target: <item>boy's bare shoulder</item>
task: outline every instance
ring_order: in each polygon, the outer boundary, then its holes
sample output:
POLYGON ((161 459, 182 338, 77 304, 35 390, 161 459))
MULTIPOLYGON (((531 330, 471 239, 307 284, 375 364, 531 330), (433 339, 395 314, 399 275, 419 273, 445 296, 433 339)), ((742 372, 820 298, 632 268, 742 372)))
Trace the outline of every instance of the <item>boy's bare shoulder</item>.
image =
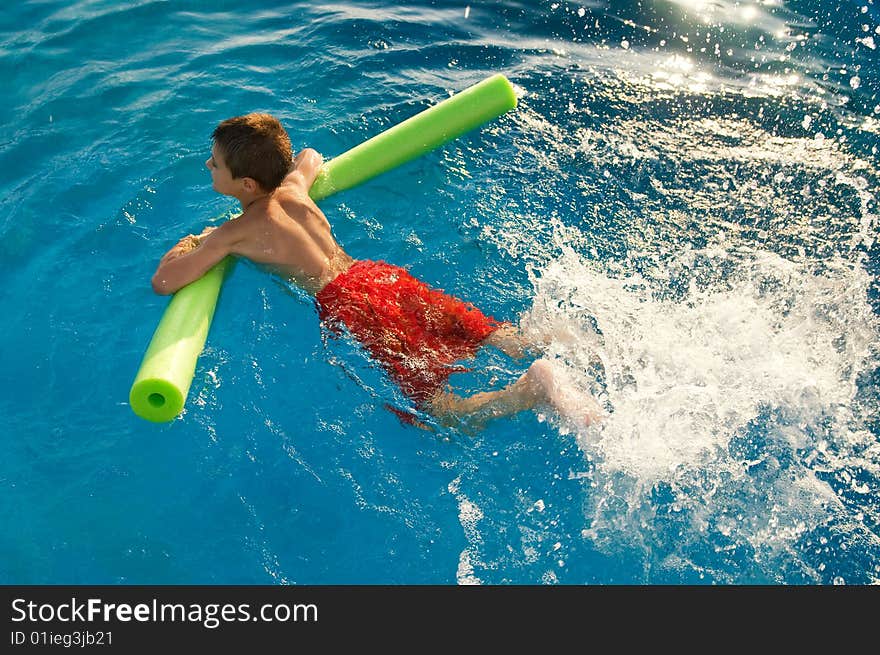
POLYGON ((305 217, 310 212, 318 208, 300 183, 293 183, 289 185, 283 185, 277 189, 273 197, 274 202, 271 207, 267 207, 265 211, 268 214, 273 208, 277 207, 290 218, 297 219, 305 217))
POLYGON ((242 239, 248 229, 247 223, 242 220, 242 216, 240 215, 225 221, 209 232, 209 237, 212 242, 220 245, 231 246, 242 239))
POLYGON ((294 169, 283 179, 281 184, 275 192, 276 199, 279 195, 279 192, 290 199, 303 199, 308 196, 308 192, 309 188, 306 180, 301 172, 294 169))
POLYGON ((323 162, 323 157, 316 151, 310 148, 306 148, 299 153, 293 161, 291 169, 282 182, 282 185, 290 189, 297 189, 307 195, 310 188, 318 174, 323 162))
POLYGON ((216 231, 228 244, 235 244, 248 239, 255 235, 264 233, 269 221, 269 211, 264 207, 254 207, 247 211, 224 222, 216 231))

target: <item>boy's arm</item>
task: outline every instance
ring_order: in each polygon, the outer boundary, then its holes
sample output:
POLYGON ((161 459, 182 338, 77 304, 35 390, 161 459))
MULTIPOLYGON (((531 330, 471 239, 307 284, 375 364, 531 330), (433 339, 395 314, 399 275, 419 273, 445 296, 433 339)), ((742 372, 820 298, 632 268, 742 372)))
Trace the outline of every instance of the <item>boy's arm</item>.
POLYGON ((160 295, 172 294, 184 286, 200 278, 212 267, 232 252, 232 248, 237 241, 233 221, 228 221, 217 228, 208 227, 199 235, 188 235, 181 240, 163 256, 155 273, 152 278, 152 289, 160 295))
POLYGON ((323 164, 323 157, 316 151, 310 148, 306 148, 299 153, 294 160, 292 165, 291 170, 285 178, 283 183, 296 186, 301 188, 307 193, 314 182, 323 164))

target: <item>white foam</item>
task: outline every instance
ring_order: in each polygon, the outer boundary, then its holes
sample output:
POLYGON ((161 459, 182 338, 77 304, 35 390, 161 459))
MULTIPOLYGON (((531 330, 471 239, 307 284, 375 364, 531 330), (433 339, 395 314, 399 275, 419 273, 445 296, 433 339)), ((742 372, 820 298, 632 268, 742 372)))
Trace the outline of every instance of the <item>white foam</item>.
POLYGON ((459 562, 456 575, 456 580, 459 585, 479 585, 483 582, 475 575, 474 564, 481 564, 478 548, 482 541, 477 524, 483 517, 483 511, 462 493, 460 488, 461 476, 457 476, 448 486, 448 491, 456 497, 459 507, 459 520, 462 526, 466 538, 469 545, 459 554, 459 562))
MULTIPOLYGON (((537 292, 531 309, 522 317, 523 328, 532 333, 548 331, 555 335, 550 355, 567 362, 569 375, 589 387, 591 352, 603 362, 606 380, 606 406, 612 410, 598 442, 582 444, 602 456, 605 466, 647 479, 661 479, 682 464, 698 461, 704 453, 726 448, 731 437, 769 408, 782 409, 804 426, 847 406, 855 397, 857 373, 863 369, 877 339, 877 322, 866 300, 869 277, 861 267, 839 260, 825 263, 822 275, 768 252, 740 253, 733 278, 702 289, 693 284, 678 298, 669 298, 668 289, 641 275, 608 276, 601 267, 570 250, 544 268, 534 280, 537 292)), ((674 277, 701 258, 701 266, 718 267, 733 256, 719 250, 687 251, 665 265, 674 277)))
MULTIPOLYGON (((673 509, 689 527, 666 565, 680 567, 688 552, 710 531, 732 549, 750 547, 763 562, 784 556, 791 544, 844 508, 830 487, 816 475, 809 453, 820 457, 833 472, 859 466, 877 476, 880 469, 879 449, 854 409, 859 404, 857 377, 875 364, 880 345, 878 322, 866 299, 870 277, 860 264, 834 258, 818 267, 791 261, 766 251, 733 252, 713 248, 682 252, 664 262, 665 271, 615 274, 569 249, 534 274, 535 300, 521 320, 526 332, 555 334, 548 355, 564 365, 573 384, 597 392, 610 414, 599 427, 579 430, 577 443, 596 466, 594 478, 598 490, 585 505, 591 528, 584 533, 600 547, 657 538, 646 533, 665 528, 644 518, 659 511, 652 494, 662 486, 671 490, 673 509), (697 283, 690 271, 718 270, 717 279, 697 283), (605 380, 600 389, 594 376, 596 359, 602 362, 605 380), (756 430, 761 434, 752 453, 748 435, 756 430), (671 291, 678 282, 686 285, 675 294, 671 291)), ((821 578, 802 563, 801 575, 821 578)), ((877 546, 880 541, 871 533, 861 535, 877 546)), ((864 533, 861 521, 851 527, 864 533)))

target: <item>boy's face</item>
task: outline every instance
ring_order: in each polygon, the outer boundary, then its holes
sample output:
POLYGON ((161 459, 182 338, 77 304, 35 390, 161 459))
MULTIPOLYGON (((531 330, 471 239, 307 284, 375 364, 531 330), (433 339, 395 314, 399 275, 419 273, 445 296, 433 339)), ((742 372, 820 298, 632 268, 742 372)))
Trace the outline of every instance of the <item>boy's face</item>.
POLYGON ((234 179, 223 157, 222 151, 215 144, 212 148, 212 152, 211 156, 205 163, 211 173, 212 179, 212 188, 219 193, 226 195, 232 195, 236 187, 234 179))

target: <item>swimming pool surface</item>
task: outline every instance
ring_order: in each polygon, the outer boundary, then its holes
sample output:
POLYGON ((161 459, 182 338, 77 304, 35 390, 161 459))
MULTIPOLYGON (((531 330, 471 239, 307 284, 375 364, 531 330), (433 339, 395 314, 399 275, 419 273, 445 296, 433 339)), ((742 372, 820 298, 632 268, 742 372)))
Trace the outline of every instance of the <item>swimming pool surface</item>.
MULTIPOLYGON (((880 465, 878 235, 880 6, 875 1, 597 0, 589 2, 29 2, 9 4, 0 14, 0 259, 5 315, 0 324, 0 518, 0 582, 10 584, 362 584, 865 584, 880 581, 880 465), (215 123, 237 114, 264 110, 280 117, 297 149, 312 146, 329 158, 495 72, 505 73, 521 95, 518 110, 399 169, 321 203, 341 245, 356 258, 384 259, 533 333, 553 335, 547 354, 565 369, 569 384, 593 389, 611 415, 601 427, 581 430, 552 415, 524 413, 470 436, 445 429, 431 434, 400 423, 383 405, 406 402, 352 343, 325 339, 308 296, 241 261, 225 283, 183 415, 169 424, 149 424, 130 412, 127 392, 168 299, 154 295, 149 282, 158 260, 178 238, 237 210, 236 202, 213 193, 204 163, 215 123)), ((486 350, 471 373, 452 376, 458 393, 500 387, 516 378, 527 365, 486 350)))

